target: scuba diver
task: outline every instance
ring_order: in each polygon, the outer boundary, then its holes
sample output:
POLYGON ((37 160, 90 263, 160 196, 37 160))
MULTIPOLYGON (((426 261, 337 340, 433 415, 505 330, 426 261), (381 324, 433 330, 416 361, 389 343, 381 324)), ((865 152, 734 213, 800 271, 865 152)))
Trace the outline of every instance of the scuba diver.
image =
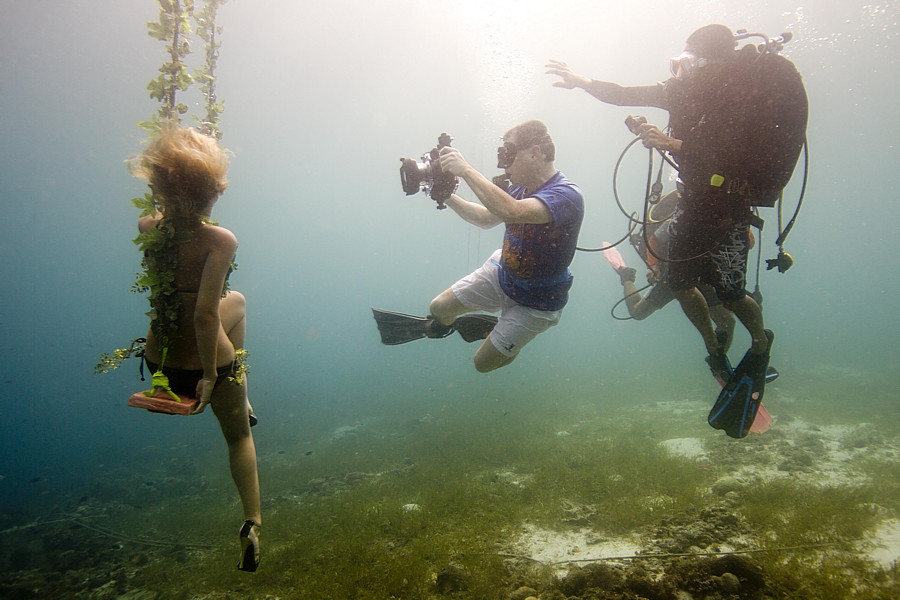
MULTIPOLYGON (((644 320, 676 298, 665 280, 668 265, 665 261, 669 245, 667 227, 672 218, 679 195, 676 190, 666 195, 650 207, 642 230, 629 236, 629 241, 648 269, 646 276, 651 290, 643 297, 636 286, 636 269, 627 266, 619 252, 613 247, 604 250, 603 254, 620 278, 625 295, 621 302, 625 303, 630 317, 636 320, 644 320)), ((706 300, 720 346, 727 352, 732 342, 735 320, 733 313, 723 306, 711 285, 701 284, 698 288, 706 300)))
MULTIPOLYGON (((544 123, 532 120, 515 126, 504 134, 502 146, 498 148, 498 168, 504 169, 504 175, 491 180, 475 170, 449 142, 432 152, 432 158, 440 161, 437 172, 464 179, 481 203, 466 200, 454 193, 456 182, 441 196, 430 193, 440 208, 445 204, 466 221, 484 229, 505 224, 504 244, 481 267, 455 283, 431 301, 427 319, 372 309, 384 344, 396 344, 423 338, 443 338, 458 330, 467 341, 483 340, 474 357, 476 371, 486 373, 510 364, 525 345, 539 334, 558 323, 573 280, 569 267, 573 259, 584 212, 581 190, 554 167, 555 146, 544 123), (479 311, 500 312, 500 317, 482 314, 464 314, 479 311)), ((408 194, 418 191, 419 177, 401 169, 401 176, 408 194), (410 188, 406 186, 407 179, 415 182, 410 188)))
MULTIPOLYGON (((648 286, 638 289, 635 283, 637 271, 626 264, 624 259, 617 249, 604 243, 603 254, 615 272, 619 275, 625 295, 613 308, 612 316, 619 320, 628 320, 615 314, 616 307, 624 301, 631 319, 642 321, 670 303, 675 297, 666 281, 668 246, 667 224, 671 221, 679 195, 678 191, 671 191, 650 207, 642 230, 629 236, 630 243, 647 267, 648 286), (640 293, 649 287, 650 291, 642 297, 640 293)), ((727 353, 732 343, 735 321, 733 313, 723 306, 713 287, 707 284, 697 286, 707 303, 719 345, 727 353)), ((754 433, 763 433, 771 427, 772 420, 764 406, 760 403, 756 418, 753 422, 750 431, 754 433)), ((778 378, 779 372, 769 364, 766 371, 766 385, 778 378)), ((757 287, 754 295, 761 307, 761 294, 757 287)), ((750 249, 755 246, 755 238, 750 231, 750 249)), ((728 381, 717 376, 718 383, 724 387, 728 381)))
POLYGON ((644 122, 635 128, 645 147, 668 153, 678 166, 680 197, 669 229, 669 244, 667 282, 689 320, 702 336, 713 375, 727 381, 709 416, 709 424, 738 439, 747 435, 763 395, 773 333, 764 327, 761 309, 745 289, 750 224, 759 218, 752 212, 755 206, 773 206, 790 178, 804 143, 809 104, 802 81, 793 64, 776 53, 790 36, 767 40, 760 48, 749 44, 737 51, 737 41, 753 34, 735 34, 725 25, 714 24, 702 27, 689 36, 683 53, 669 62, 673 76, 664 83, 650 86, 626 87, 577 75, 564 61, 550 60, 547 73, 561 77, 552 85, 566 89, 582 88, 600 101, 619 106, 652 106, 669 111, 668 135, 655 125, 644 122), (710 319, 709 307, 698 285, 711 284, 725 307, 734 313, 751 335, 752 345, 736 368, 732 369, 710 319))

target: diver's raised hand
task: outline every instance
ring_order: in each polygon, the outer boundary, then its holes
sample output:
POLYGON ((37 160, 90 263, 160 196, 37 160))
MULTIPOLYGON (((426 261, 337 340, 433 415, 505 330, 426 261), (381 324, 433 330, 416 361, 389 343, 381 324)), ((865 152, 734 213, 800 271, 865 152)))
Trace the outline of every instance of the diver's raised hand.
POLYGON ((544 73, 548 74, 560 76, 563 80, 552 83, 553 87, 560 87, 565 89, 586 88, 590 83, 591 79, 576 73, 563 61, 553 59, 549 59, 549 61, 545 66, 549 69, 544 73))

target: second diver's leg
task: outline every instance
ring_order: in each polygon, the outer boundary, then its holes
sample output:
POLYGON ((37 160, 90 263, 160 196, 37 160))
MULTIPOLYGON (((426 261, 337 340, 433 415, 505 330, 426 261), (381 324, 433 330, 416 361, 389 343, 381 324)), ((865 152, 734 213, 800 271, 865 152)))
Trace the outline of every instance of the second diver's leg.
POLYGON ((752 341, 750 351, 755 354, 762 354, 766 352, 768 345, 768 340, 765 333, 764 322, 761 309, 757 303, 749 295, 745 295, 738 300, 727 301, 723 303, 725 307, 732 311, 742 323, 751 335, 752 341))
POLYGON ((701 335, 709 355, 715 355, 719 350, 718 342, 712 322, 708 305, 702 294, 695 286, 684 290, 672 291, 680 304, 684 313, 701 335))
POLYGON ((732 312, 720 304, 709 307, 711 317, 715 325, 715 329, 720 345, 724 351, 728 351, 732 343, 734 332, 735 318, 732 312))
POLYGON ((750 352, 757 355, 766 353, 769 343, 765 332, 761 307, 745 291, 747 261, 750 245, 749 224, 740 223, 733 226, 726 241, 720 247, 714 261, 718 267, 719 281, 717 292, 725 307, 734 313, 751 335, 752 341, 750 352))
POLYGON ((643 320, 650 316, 674 298, 674 296, 666 283, 656 281, 650 291, 645 296, 641 297, 633 282, 626 281, 624 284, 625 299, 629 314, 634 320, 643 320))
POLYGON ((633 281, 624 281, 623 286, 625 302, 630 316, 636 320, 643 320, 655 312, 658 307, 647 301, 646 297, 641 297, 633 281))
POLYGON ((714 377, 722 384, 731 376, 731 370, 724 347, 721 347, 713 325, 708 305, 701 292, 696 287, 674 292, 675 297, 680 303, 685 314, 701 335, 704 341, 708 354, 706 361, 714 377))

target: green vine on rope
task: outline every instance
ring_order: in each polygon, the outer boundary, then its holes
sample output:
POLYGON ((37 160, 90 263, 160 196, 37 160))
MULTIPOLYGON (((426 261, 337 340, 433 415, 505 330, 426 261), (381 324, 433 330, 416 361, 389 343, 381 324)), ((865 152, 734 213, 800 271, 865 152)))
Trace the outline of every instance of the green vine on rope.
POLYGON ((179 120, 188 110, 188 105, 177 100, 179 92, 187 92, 194 83, 198 83, 204 99, 205 114, 202 118, 195 115, 191 115, 200 125, 200 132, 220 140, 223 134, 219 128, 220 116, 224 109, 224 103, 216 97, 216 67, 221 43, 218 38, 223 29, 216 25, 217 9, 228 0, 206 0, 202 9, 195 12, 195 0, 157 0, 160 10, 158 21, 147 22, 148 36, 167 43, 168 60, 159 67, 159 75, 148 83, 149 96, 162 104, 150 120, 138 122, 138 126, 148 131, 159 131, 161 120, 179 120), (205 64, 191 71, 185 61, 191 53, 192 20, 196 27, 196 35, 205 42, 205 64))
MULTIPOLYGON (((206 115, 204 119, 193 118, 201 123, 201 132, 219 139, 222 134, 218 127, 220 114, 224 108, 223 102, 216 102, 215 87, 215 69, 221 44, 216 37, 223 30, 215 24, 218 7, 226 0, 206 0, 203 9, 195 14, 194 0, 158 0, 160 11, 159 22, 147 22, 148 33, 151 37, 166 42, 170 60, 159 67, 160 75, 149 83, 150 97, 159 100, 162 105, 151 124, 155 129, 163 119, 177 119, 189 109, 185 104, 176 102, 177 91, 186 91, 197 81, 206 100, 206 115), (190 73, 184 61, 191 52, 190 38, 192 18, 195 22, 197 35, 206 43, 206 64, 190 73)), ((151 321, 151 327, 161 347, 166 348, 177 333, 177 324, 182 306, 174 286, 179 241, 173 223, 163 218, 156 227, 138 235, 134 242, 143 253, 142 268, 132 288, 133 292, 148 293, 151 309, 147 314, 151 321)), ((141 216, 158 214, 156 199, 151 193, 131 201, 141 211, 141 216)))
MULTIPOLYGON (((200 132, 220 140, 222 135, 219 125, 225 103, 216 97, 216 66, 219 55, 221 27, 216 25, 217 9, 228 0, 206 0, 202 9, 195 13, 195 0, 157 0, 160 9, 158 21, 147 22, 148 36, 166 43, 168 58, 159 68, 159 74, 146 85, 151 98, 159 101, 161 106, 150 120, 138 122, 138 126, 151 132, 160 132, 163 121, 172 120, 179 122, 188 109, 187 105, 177 100, 179 92, 186 92, 196 82, 204 98, 206 113, 203 118, 191 115, 201 125, 200 132), (192 19, 196 25, 196 34, 205 42, 205 64, 191 72, 185 61, 191 53, 192 19)), ((132 293, 148 293, 151 310, 145 314, 151 319, 151 328, 161 348, 166 348, 177 332, 177 323, 182 307, 174 286, 179 241, 172 222, 162 218, 158 226, 138 235, 133 241, 143 253, 142 266, 131 289, 132 293)), ((136 341, 129 347, 102 354, 94 370, 97 374, 115 370, 127 357, 143 354, 143 344, 136 341)), ((151 191, 130 200, 141 212, 139 217, 159 215, 161 211, 151 191)), ((248 367, 243 365, 236 375, 239 380, 248 367)), ((223 295, 228 291, 227 278, 223 295)), ((239 365, 245 356, 245 352, 240 356, 239 365)))
POLYGON ((133 356, 143 356, 146 338, 137 338, 133 340, 128 348, 115 349, 112 353, 102 353, 99 358, 97 363, 94 368, 94 374, 100 374, 107 373, 115 370, 119 368, 124 360, 133 356))
POLYGON ((133 241, 143 253, 142 265, 143 271, 137 274, 136 280, 132 287, 132 293, 148 293, 151 309, 146 314, 150 319, 153 332, 162 348, 168 347, 178 331, 177 323, 182 309, 182 304, 174 284, 179 245, 175 228, 169 220, 164 218, 160 220, 157 226, 139 234, 133 241))
POLYGON ((206 61, 205 65, 195 70, 194 75, 194 80, 200 83, 200 89, 206 101, 206 116, 202 119, 194 116, 195 120, 201 123, 200 131, 217 139, 221 139, 222 134, 218 127, 220 120, 219 115, 224 111, 224 101, 217 101, 216 90, 216 78, 215 71, 221 43, 216 36, 222 34, 222 28, 216 25, 217 8, 228 0, 208 0, 203 9, 195 17, 197 35, 205 41, 206 61))
POLYGON ((162 105, 152 120, 139 123, 142 128, 153 130, 159 130, 161 120, 171 119, 178 120, 188 109, 185 104, 176 102, 177 91, 186 91, 194 81, 185 63, 185 59, 191 52, 190 37, 191 29, 190 20, 193 13, 193 0, 158 0, 160 14, 158 22, 147 22, 149 36, 167 43, 166 48, 169 54, 169 60, 159 67, 160 74, 148 83, 147 88, 150 93, 150 97, 159 101, 162 105))

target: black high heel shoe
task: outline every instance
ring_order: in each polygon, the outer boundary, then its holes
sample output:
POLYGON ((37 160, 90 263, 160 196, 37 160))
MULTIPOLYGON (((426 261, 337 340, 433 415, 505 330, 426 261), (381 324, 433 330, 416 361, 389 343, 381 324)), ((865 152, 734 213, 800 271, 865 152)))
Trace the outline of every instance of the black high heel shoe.
POLYGON ((259 525, 252 520, 246 520, 240 530, 241 556, 240 561, 237 566, 237 569, 248 572, 255 572, 259 565, 260 560, 259 537, 259 525))

